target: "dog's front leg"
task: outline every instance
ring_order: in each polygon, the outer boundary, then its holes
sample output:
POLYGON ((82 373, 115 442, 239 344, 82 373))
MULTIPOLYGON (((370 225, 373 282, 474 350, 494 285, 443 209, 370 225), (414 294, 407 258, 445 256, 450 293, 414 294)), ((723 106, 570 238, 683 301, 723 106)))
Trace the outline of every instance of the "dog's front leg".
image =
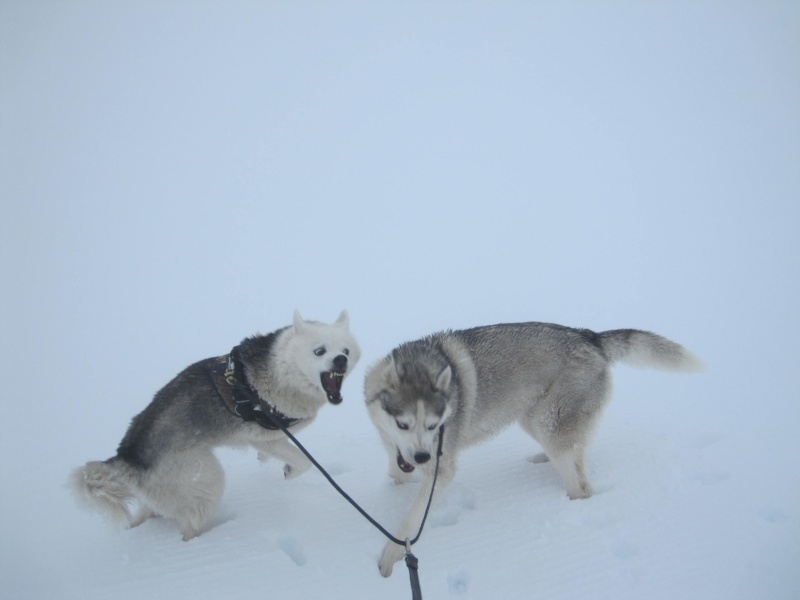
MULTIPOLYGON (((433 480, 434 469, 433 465, 425 465, 424 472, 424 478, 418 494, 411 508, 403 520, 395 535, 400 540, 410 539, 416 536, 422 522, 431 492, 431 487, 433 480)), ((379 562, 379 569, 382 576, 387 577, 391 575, 394 564, 402 559, 406 548, 388 540, 379 562)), ((436 486, 431 503, 431 507, 436 500, 452 480, 455 473, 455 463, 447 461, 442 457, 436 482, 436 486)))
POLYGON ((309 459, 293 444, 287 438, 283 438, 274 441, 263 443, 258 446, 259 452, 259 458, 263 460, 262 454, 275 457, 285 462, 284 469, 284 475, 286 479, 291 479, 300 475, 313 466, 309 459))

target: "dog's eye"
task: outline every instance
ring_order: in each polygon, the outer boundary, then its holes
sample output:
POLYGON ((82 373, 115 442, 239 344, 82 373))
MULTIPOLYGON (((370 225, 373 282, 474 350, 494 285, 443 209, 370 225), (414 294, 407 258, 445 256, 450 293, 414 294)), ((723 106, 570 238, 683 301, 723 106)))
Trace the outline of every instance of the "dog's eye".
POLYGON ((349 356, 350 352, 348 348, 344 348, 342 352, 345 356, 349 356))
POLYGON ((399 429, 403 430, 407 430, 409 429, 409 425, 405 423, 400 422, 396 420, 396 423, 399 429))
POLYGON ((437 424, 435 424, 427 427, 428 430, 431 431, 435 430, 437 426, 437 424))
POLYGON ((319 357, 320 356, 324 355, 326 352, 326 351, 325 347, 318 347, 313 351, 315 355, 319 357))

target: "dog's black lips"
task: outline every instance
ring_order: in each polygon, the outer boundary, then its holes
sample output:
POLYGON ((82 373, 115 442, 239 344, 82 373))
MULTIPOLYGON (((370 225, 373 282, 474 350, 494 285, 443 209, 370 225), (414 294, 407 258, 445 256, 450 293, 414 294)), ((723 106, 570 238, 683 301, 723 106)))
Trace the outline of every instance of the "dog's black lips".
POLYGON ((403 458, 402 454, 398 448, 397 455, 397 462, 398 466, 402 471, 406 473, 410 473, 415 470, 415 466, 408 462, 403 458))
POLYGON ((332 370, 330 371, 321 372, 321 384, 327 395, 328 401, 333 404, 336 405, 342 402, 341 387, 345 373, 332 370))

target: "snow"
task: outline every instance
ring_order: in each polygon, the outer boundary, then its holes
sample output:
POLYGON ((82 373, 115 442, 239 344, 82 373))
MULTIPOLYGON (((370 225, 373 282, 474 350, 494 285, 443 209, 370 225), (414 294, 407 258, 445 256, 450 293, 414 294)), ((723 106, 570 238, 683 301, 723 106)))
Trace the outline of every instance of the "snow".
POLYGON ((204 534, 186 544, 169 520, 152 520, 133 530, 120 530, 79 509, 64 486, 69 471, 86 461, 111 457, 129 422, 163 384, 191 361, 224 353, 244 336, 288 325, 295 307, 307 318, 331 321, 347 307, 363 359, 343 386, 344 404, 326 407, 300 438, 354 498, 390 529, 398 523, 418 485, 391 486, 382 447, 362 402, 363 371, 396 344, 445 328, 531 319, 599 329, 648 328, 687 346, 707 363, 703 374, 681 374, 617 367, 614 395, 589 451, 588 470, 596 495, 586 501, 569 501, 551 465, 528 461, 539 449, 517 426, 463 454, 455 481, 434 509, 416 551, 425 598, 667 598, 800 598, 800 493, 797 378, 800 292, 800 9, 794 2, 701 2, 449 2, 425 3, 3 2, 0 8, 0 251, 3 281, 0 434, 0 596, 10 599, 410 597, 407 571, 399 564, 389 580, 377 574, 382 537, 314 471, 287 482, 277 461, 259 465, 254 452, 219 451, 226 471, 226 495, 204 534))

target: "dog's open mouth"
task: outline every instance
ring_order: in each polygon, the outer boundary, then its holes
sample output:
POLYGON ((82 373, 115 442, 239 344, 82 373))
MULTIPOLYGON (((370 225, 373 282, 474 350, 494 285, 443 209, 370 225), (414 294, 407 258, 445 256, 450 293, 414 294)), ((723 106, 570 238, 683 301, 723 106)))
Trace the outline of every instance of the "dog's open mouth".
POLYGON ((398 448, 397 457, 397 462, 398 466, 402 471, 406 473, 410 473, 414 471, 415 466, 408 462, 404 459, 401 453, 398 448))
POLYGON ((321 373, 321 384, 327 395, 327 398, 329 402, 335 405, 341 403, 343 399, 341 393, 341 389, 345 373, 331 370, 321 373))

